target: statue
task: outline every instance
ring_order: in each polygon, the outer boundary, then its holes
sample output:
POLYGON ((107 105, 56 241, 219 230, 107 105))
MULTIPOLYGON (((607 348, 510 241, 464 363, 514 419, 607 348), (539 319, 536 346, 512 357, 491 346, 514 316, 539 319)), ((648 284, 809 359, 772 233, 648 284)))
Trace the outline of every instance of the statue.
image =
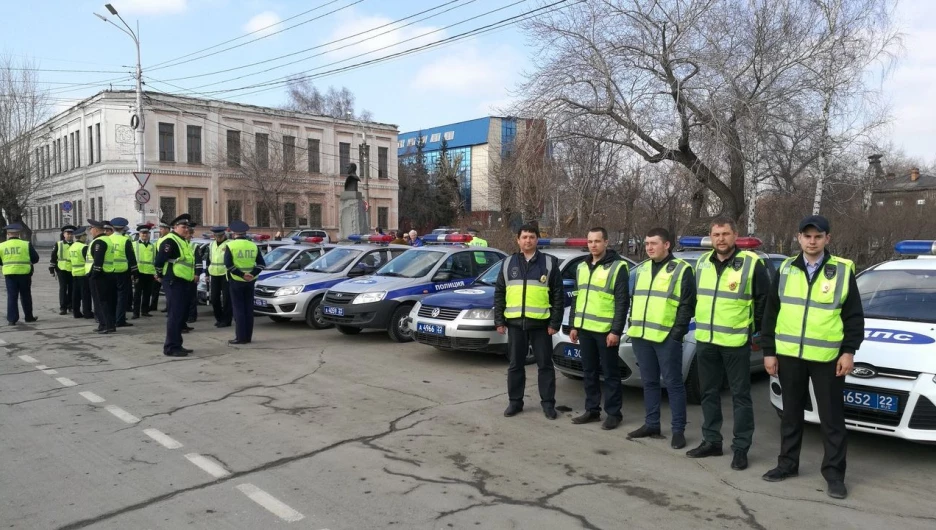
POLYGON ((348 167, 348 175, 345 182, 344 187, 344 191, 358 192, 358 183, 360 179, 356 174, 357 167, 355 163, 350 163, 348 167))

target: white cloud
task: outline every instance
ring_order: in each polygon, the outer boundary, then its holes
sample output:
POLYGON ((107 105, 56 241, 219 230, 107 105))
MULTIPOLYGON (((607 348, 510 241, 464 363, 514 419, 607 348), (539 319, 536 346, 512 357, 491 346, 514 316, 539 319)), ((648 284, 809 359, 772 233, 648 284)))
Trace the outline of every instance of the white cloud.
POLYGON ((188 0, 117 0, 115 7, 122 16, 130 14, 141 15, 162 15, 180 13, 188 9, 188 0))
POLYGON ((487 100, 489 105, 506 103, 509 93, 517 78, 518 66, 523 61, 512 48, 502 46, 481 53, 475 46, 469 45, 449 52, 424 65, 413 78, 412 87, 416 91, 459 96, 471 96, 487 100))
POLYGON ((254 36, 261 36, 268 35, 280 29, 279 26, 269 27, 279 23, 281 19, 279 15, 272 11, 265 11, 254 16, 244 25, 243 30, 247 33, 259 32, 254 36))
POLYGON ((903 43, 905 53, 891 77, 883 82, 883 89, 891 104, 893 114, 892 137, 895 144, 903 147, 907 154, 927 160, 932 160, 936 154, 936 135, 932 126, 936 119, 936 102, 927 97, 927 88, 936 75, 936 33, 929 22, 936 14, 936 6, 929 3, 918 3, 909 2, 900 4, 899 21, 903 29, 903 43))
POLYGON ((434 26, 416 25, 399 28, 400 24, 383 27, 395 20, 380 15, 366 16, 353 11, 347 15, 343 15, 325 42, 330 42, 340 39, 344 40, 328 46, 326 50, 334 50, 327 54, 329 58, 345 58, 369 52, 376 52, 361 58, 362 60, 387 55, 436 41, 445 37, 445 33, 434 26))

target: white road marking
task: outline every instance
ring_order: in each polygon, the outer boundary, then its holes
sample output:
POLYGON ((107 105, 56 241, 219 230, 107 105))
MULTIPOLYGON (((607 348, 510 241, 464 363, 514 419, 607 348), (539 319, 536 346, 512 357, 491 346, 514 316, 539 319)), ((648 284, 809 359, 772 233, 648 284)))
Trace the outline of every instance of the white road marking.
POLYGON ((156 429, 144 429, 142 432, 168 449, 175 449, 183 447, 184 445, 169 436, 156 429))
MULTIPOLYGON (((24 361, 28 363, 38 363, 38 360, 28 355, 23 355, 19 356, 19 358, 24 361)), ((0 344, 3 344, 2 340, 1 342, 0 340, 0 344)))
POLYGON ((78 394, 83 397, 92 403, 100 403, 105 401, 105 399, 89 391, 85 391, 78 394))
POLYGON ((108 405, 104 408, 113 415, 127 423, 137 423, 141 421, 139 418, 129 413, 121 408, 114 405, 108 405))
POLYGON ((188 460, 201 469, 216 478, 223 478, 232 474, 219 464, 201 455, 194 453, 184 455, 188 460))
POLYGON ((39 364, 35 366, 39 370, 48 375, 54 375, 58 373, 56 370, 48 368, 46 365, 39 364))
POLYGON ((237 489, 244 493, 252 500, 286 522, 296 522, 303 519, 304 515, 285 504, 266 492, 250 483, 246 483, 236 486, 237 489))
POLYGON ((77 386, 76 382, 70 379, 63 377, 59 377, 55 379, 61 384, 66 387, 77 386))

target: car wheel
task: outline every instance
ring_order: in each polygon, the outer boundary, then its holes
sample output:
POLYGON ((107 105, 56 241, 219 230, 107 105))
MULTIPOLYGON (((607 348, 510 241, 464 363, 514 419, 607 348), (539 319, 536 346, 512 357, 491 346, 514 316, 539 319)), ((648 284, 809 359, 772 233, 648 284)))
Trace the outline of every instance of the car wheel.
POLYGON ((332 327, 334 325, 324 321, 321 306, 322 296, 318 296, 310 301, 306 310, 305 321, 308 326, 313 329, 324 329, 332 327))
POLYGON ((286 317, 274 316, 270 316, 270 319, 278 323, 282 323, 291 321, 291 318, 286 317))
POLYGON ((701 404, 701 390, 698 371, 698 362, 696 357, 693 357, 686 379, 685 384, 687 403, 692 404, 701 404))
POLYGON ((336 325, 337 328, 340 333, 347 335, 355 335, 359 334, 362 330, 362 328, 352 326, 340 325, 336 325))
POLYGON ((388 334, 393 341, 401 343, 409 342, 413 340, 412 332, 406 324, 408 317, 412 309, 412 305, 408 304, 402 304, 394 310, 388 326, 388 334))

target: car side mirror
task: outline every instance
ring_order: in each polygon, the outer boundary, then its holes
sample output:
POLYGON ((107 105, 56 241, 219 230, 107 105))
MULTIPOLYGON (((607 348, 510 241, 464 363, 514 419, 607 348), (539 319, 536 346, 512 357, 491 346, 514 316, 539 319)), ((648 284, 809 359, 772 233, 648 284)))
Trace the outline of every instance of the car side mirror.
POLYGON ((449 272, 440 271, 435 274, 432 280, 434 282, 443 282, 451 280, 452 274, 449 272))

